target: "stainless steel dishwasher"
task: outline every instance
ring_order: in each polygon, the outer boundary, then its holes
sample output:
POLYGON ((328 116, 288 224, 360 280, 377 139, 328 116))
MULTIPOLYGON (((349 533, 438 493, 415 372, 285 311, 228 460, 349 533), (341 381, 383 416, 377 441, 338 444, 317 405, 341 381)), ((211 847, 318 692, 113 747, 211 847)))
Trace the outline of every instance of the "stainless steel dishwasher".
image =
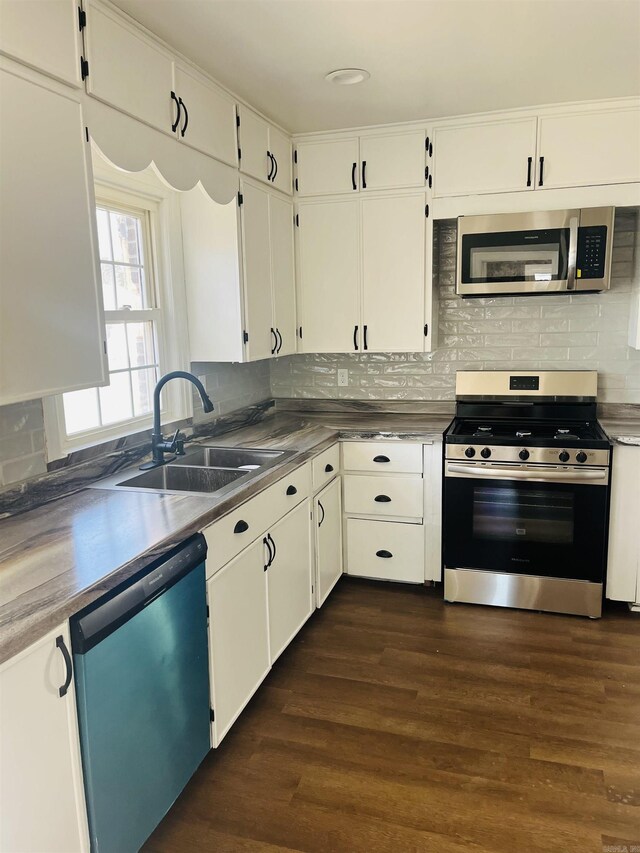
POLYGON ((210 720, 205 569, 206 542, 200 533, 132 579, 84 609, 70 620, 86 798, 92 851, 103 853, 129 853, 138 850, 171 806, 210 748, 210 720))

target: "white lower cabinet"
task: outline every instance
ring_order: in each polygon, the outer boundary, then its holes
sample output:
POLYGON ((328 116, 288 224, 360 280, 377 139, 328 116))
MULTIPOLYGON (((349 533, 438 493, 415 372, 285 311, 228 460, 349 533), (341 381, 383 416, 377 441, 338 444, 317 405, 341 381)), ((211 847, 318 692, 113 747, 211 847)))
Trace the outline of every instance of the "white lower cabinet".
POLYGON ((273 551, 266 570, 269 619, 269 643, 271 663, 275 661, 304 624, 313 611, 311 559, 310 522, 311 509, 309 501, 305 501, 271 529, 267 535, 267 540, 273 551))
POLYGON ((364 515, 421 520, 423 515, 423 481, 421 475, 368 475, 347 473, 344 477, 344 502, 345 512, 350 515, 364 515))
POLYGON ((611 485, 611 495, 606 598, 640 604, 640 537, 637 530, 640 501, 640 447, 633 446, 616 445, 614 449, 611 485))
POLYGON ((63 650, 70 655, 69 631, 66 623, 0 666, 0 849, 9 853, 72 853, 89 850, 88 832, 86 820, 74 685, 70 663, 66 662, 63 650))
POLYGON ((342 516, 341 479, 337 477, 314 498, 313 518, 315 523, 315 542, 316 578, 315 589, 317 606, 320 607, 324 602, 342 574, 343 570, 342 535, 342 516))
POLYGON ((347 574, 377 579, 417 583, 424 583, 424 526, 409 523, 385 522, 349 518, 346 523, 347 539, 347 574))

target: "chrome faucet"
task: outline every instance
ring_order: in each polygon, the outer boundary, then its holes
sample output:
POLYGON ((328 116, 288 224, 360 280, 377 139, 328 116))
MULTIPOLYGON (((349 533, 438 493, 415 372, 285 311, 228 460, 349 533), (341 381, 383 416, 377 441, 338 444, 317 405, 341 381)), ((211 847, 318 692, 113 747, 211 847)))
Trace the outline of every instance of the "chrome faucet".
POLYGON ((160 396, 162 389, 167 382, 175 378, 182 378, 191 382, 199 392, 205 413, 213 412, 214 406, 207 394, 203 385, 197 377, 187 371, 173 371, 161 377, 154 390, 152 445, 152 460, 140 466, 140 470, 147 470, 160 466, 173 459, 178 455, 184 455, 184 445, 185 437, 178 429, 172 438, 168 440, 163 437, 161 428, 160 405, 160 396), (171 459, 164 460, 165 453, 173 454, 171 459))

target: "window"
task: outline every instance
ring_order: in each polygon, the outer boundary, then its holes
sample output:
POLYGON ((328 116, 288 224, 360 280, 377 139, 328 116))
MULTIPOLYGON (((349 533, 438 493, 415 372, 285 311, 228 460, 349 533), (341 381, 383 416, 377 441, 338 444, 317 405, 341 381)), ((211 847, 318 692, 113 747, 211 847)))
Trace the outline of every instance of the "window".
MULTIPOLYGON (((146 429, 151 425, 154 387, 162 373, 185 366, 180 344, 180 323, 169 323, 163 306, 177 307, 169 275, 162 275, 163 267, 174 272, 175 259, 168 257, 169 247, 179 230, 176 219, 167 208, 178 203, 165 188, 164 199, 127 191, 111 186, 96 186, 96 214, 99 258, 104 309, 109 380, 108 385, 69 392, 45 402, 49 460, 65 456, 68 452, 146 429)), ((162 394, 163 421, 176 420, 189 415, 189 398, 184 389, 167 387, 162 394)), ((148 176, 143 187, 152 180, 148 176)))

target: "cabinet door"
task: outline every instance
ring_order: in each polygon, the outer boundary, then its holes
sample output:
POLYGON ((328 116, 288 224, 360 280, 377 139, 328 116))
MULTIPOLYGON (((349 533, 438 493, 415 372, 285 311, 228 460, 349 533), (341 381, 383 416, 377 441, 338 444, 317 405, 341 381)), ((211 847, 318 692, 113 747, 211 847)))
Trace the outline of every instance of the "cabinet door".
POLYGON ((215 574, 207 583, 207 595, 209 611, 210 667, 212 702, 214 710, 213 745, 217 747, 270 669, 267 601, 266 548, 261 538, 215 574))
POLYGON ((359 163, 359 143, 356 137, 333 141, 298 142, 296 147, 297 155, 297 190, 299 196, 307 196, 346 193, 356 191, 360 186, 359 163))
POLYGON ((296 351, 296 320, 295 275, 293 224, 293 206, 291 202, 272 195, 269 195, 269 206, 272 279, 274 314, 274 325, 278 334, 278 356, 288 355, 296 351))
POLYGON ((85 137, 81 108, 69 89, 69 96, 54 91, 55 82, 33 75, 33 82, 0 69, 0 96, 2 100, 2 121, 0 125, 0 148, 4 162, 16 165, 2 170, 0 196, 0 405, 103 383, 105 379, 103 344, 105 338, 95 250, 95 214, 89 150, 85 137))
MULTIPOLYGON (((608 111, 570 114, 562 116, 544 116, 539 119, 539 134, 538 155, 544 157, 542 188, 551 188, 632 182, 640 181, 640 109, 621 109, 608 111)), ((539 189, 539 177, 539 161, 535 187, 539 189)))
POLYGON ((425 193, 401 197, 365 198, 361 201, 362 213, 363 324, 366 331, 366 347, 369 351, 384 352, 421 351, 424 346, 425 252, 425 193))
POLYGON ((346 554, 346 570, 349 575, 359 576, 384 580, 420 583, 424 582, 424 526, 393 522, 364 520, 348 518, 346 524, 347 549, 346 554))
POLYGON ((181 139, 190 146, 233 166, 237 166, 236 121, 235 102, 216 87, 199 77, 196 73, 186 67, 175 65, 175 92, 183 101, 186 109, 183 113, 179 131, 181 139))
POLYGON ((292 194, 292 144, 289 138, 274 127, 269 127, 269 149, 272 155, 275 159, 276 165, 275 173, 272 177, 271 183, 277 189, 290 195, 292 194))
POLYGON ((640 503, 640 447, 618 445, 614 447, 612 476, 606 596, 610 599, 632 602, 640 601, 639 573, 640 569, 640 540, 637 533, 638 507, 640 503))
POLYGON ((536 117, 505 121, 437 127, 434 132, 434 158, 433 193, 435 197, 518 191, 533 189, 535 168, 536 136, 536 117))
POLYGON ((270 648, 270 655, 272 664, 297 633, 313 611, 310 537, 310 501, 306 500, 269 531, 274 555, 266 573, 267 577, 270 648))
POLYGON ((86 34, 87 48, 90 64, 90 73, 86 80, 88 92, 97 98, 140 120, 169 134, 173 134, 172 125, 175 120, 176 107, 171 98, 173 87, 173 58, 148 38, 125 23, 106 7, 90 2, 87 7, 88 20, 86 34))
POLYGON ((237 109, 240 122, 238 133, 240 152, 240 170, 245 173, 267 183, 268 176, 272 171, 272 165, 267 153, 269 149, 269 125, 264 120, 241 104, 237 109))
POLYGON ((73 85, 81 86, 80 59, 82 52, 82 40, 79 28, 77 0, 3 0, 0 4, 0 51, 24 63, 73 85))
POLYGON ((359 200, 355 198, 344 201, 299 204, 298 253, 298 269, 300 313, 303 334, 301 343, 304 352, 353 352, 362 345, 360 322, 360 258, 359 235, 359 200))
POLYGON ((68 675, 64 657, 56 642, 59 636, 70 654, 68 626, 64 624, 0 667, 0 755, 1 802, 0 827, 0 848, 4 851, 41 851, 66 853, 89 850, 86 822, 74 687, 73 680, 64 695, 60 697, 60 689, 66 682, 68 675))
POLYGON ((245 313, 245 328, 248 334, 247 351, 248 360, 253 361, 270 357, 275 347, 275 334, 273 330, 271 282, 271 256, 269 222, 269 195, 267 191, 245 183, 242 187, 243 202, 241 210, 243 245, 243 262, 245 313))
POLYGON ((360 168, 361 186, 363 191, 389 189, 398 189, 406 187, 425 187, 425 135, 424 130, 401 134, 385 134, 360 137, 360 154, 361 164, 360 168))
POLYGON ((342 574, 342 517, 341 484, 339 476, 333 480, 314 500, 314 511, 316 559, 316 599, 318 608, 322 605, 342 574))

